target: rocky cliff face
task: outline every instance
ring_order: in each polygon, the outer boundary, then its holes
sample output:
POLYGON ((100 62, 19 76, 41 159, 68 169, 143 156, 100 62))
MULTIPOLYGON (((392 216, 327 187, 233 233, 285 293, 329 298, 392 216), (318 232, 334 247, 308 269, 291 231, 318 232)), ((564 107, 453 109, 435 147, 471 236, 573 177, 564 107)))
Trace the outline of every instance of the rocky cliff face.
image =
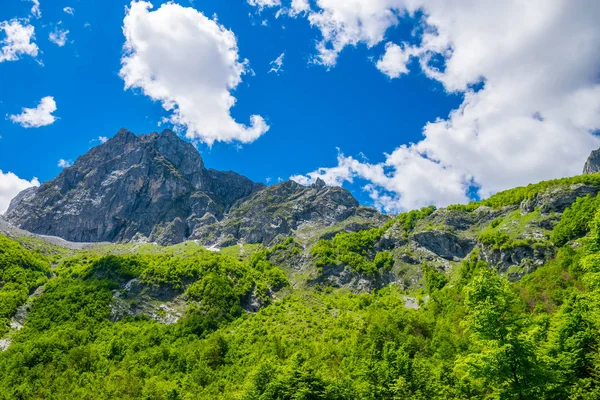
POLYGON ((250 243, 269 243, 279 236, 286 236, 307 222, 324 227, 358 214, 376 217, 381 216, 373 210, 365 211, 347 190, 339 188, 327 188, 321 182, 313 187, 307 188, 293 182, 287 182, 267 188, 233 172, 223 172, 205 168, 202 158, 193 145, 182 140, 170 130, 138 136, 123 128, 110 140, 77 159, 73 166, 64 170, 58 177, 36 188, 27 189, 14 198, 4 218, 20 228, 39 234, 57 236, 73 242, 106 242, 150 241, 162 244, 172 244, 191 239, 210 245, 232 244, 240 240, 250 243))
POLYGON ((248 243, 261 243, 268 244, 279 238, 284 238, 296 232, 302 228, 311 228, 315 231, 319 228, 332 226, 354 216, 371 221, 382 221, 386 218, 373 209, 360 206, 356 199, 345 189, 337 187, 328 187, 321 181, 307 188, 293 181, 287 181, 256 192, 249 197, 233 205, 226 218, 212 225, 199 226, 191 238, 226 246, 242 241, 248 243))
POLYGON ((120 242, 143 236, 161 243, 175 243, 184 240, 199 224, 221 220, 234 202, 261 189, 263 185, 255 183, 237 174, 207 170, 197 150, 190 144, 182 140, 169 129, 163 132, 137 136, 128 130, 122 129, 110 140, 77 159, 73 166, 64 170, 56 179, 20 193, 12 202, 5 216, 7 220, 22 228, 35 233, 58 236, 71 241, 82 242, 112 241, 120 242))
POLYGON ((583 171, 584 174, 591 174, 595 173, 600 172, 600 149, 599 149, 591 152, 591 153, 585 164, 583 171))

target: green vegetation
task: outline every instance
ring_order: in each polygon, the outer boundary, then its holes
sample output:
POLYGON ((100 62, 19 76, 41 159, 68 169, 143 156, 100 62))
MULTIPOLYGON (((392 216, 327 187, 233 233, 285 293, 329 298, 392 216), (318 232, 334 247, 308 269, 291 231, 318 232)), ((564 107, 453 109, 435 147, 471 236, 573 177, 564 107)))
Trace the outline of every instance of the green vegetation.
MULTIPOLYGON (((69 398, 226 399, 497 399, 596 399, 600 393, 598 374, 600 370, 600 278, 600 215, 581 248, 563 247, 554 261, 525 277, 521 283, 510 283, 473 255, 450 276, 425 265, 425 292, 430 298, 419 311, 404 308, 404 294, 395 287, 360 295, 339 291, 295 291, 252 315, 242 310, 244 296, 261 285, 272 290, 287 283, 284 276, 267 261, 268 250, 256 251, 246 263, 215 253, 168 248, 157 254, 108 256, 87 252, 65 259, 55 271, 57 276, 46 283, 46 291, 35 302, 24 328, 14 334, 11 346, 0 355, 0 398, 69 398), (151 287, 168 288, 183 295, 191 305, 184 317, 173 325, 163 325, 141 315, 111 322, 112 291, 135 276, 151 287)), ((3 238, 3 255, 9 247, 23 262, 23 267, 47 271, 47 263, 35 264, 40 257, 3 238)))
POLYGON ((405 234, 412 232, 416 225, 418 221, 423 219, 427 217, 437 210, 435 206, 429 206, 423 208, 419 210, 414 210, 407 212, 399 214, 396 218, 387 222, 383 229, 385 230, 393 225, 397 226, 404 230, 405 234))
POLYGON ((550 188, 565 187, 576 184, 586 184, 596 186, 600 186, 600 174, 587 174, 578 176, 545 181, 527 186, 510 189, 493 195, 487 199, 478 202, 474 202, 464 205, 452 205, 447 208, 451 210, 458 210, 470 212, 481 206, 486 206, 496 208, 518 205, 525 199, 531 199, 540 193, 550 188))
POLYGON ((572 206, 564 211, 560 221, 555 227, 552 232, 551 239, 557 246, 561 246, 574 239, 580 238, 590 231, 589 225, 600 205, 600 196, 593 197, 589 196, 578 198, 572 206))
POLYGON ((422 209, 400 214, 396 218, 389 221, 382 227, 373 229, 349 233, 343 232, 338 234, 331 240, 321 240, 312 248, 311 255, 316 258, 315 265, 321 271, 325 266, 336 265, 348 266, 354 272, 373 276, 383 269, 391 269, 394 263, 392 255, 387 251, 375 251, 374 247, 376 243, 389 228, 393 226, 400 228, 405 236, 414 229, 418 221, 430 215, 437 209, 433 205, 422 209))
POLYGON ((15 313, 18 307, 25 303, 30 293, 38 287, 45 283, 49 275, 49 263, 43 256, 27 250, 17 243, 0 235, 0 337, 7 332, 10 319, 15 313))
MULTIPOLYGON (((423 271, 422 286, 407 293, 394 284, 372 293, 354 294, 344 289, 289 287, 287 276, 270 261, 292 256, 305 257, 295 239, 288 239, 268 249, 254 245, 229 255, 210 252, 191 242, 165 248, 152 245, 111 245, 82 252, 60 252, 32 242, 22 245, 0 235, 0 340, 11 339, 10 346, 0 354, 0 399, 238 399, 242 400, 377 399, 486 399, 593 400, 600 398, 600 212, 594 197, 580 198, 563 216, 552 232, 544 230, 556 247, 556 257, 517 282, 510 282, 482 260, 477 247, 461 264, 446 272, 429 265, 414 266, 423 271), (122 312, 124 303, 130 310, 144 310, 145 305, 160 315, 181 304, 184 310, 175 323, 163 324, 153 312, 122 312), (9 329, 9 320, 26 301, 32 305, 22 330, 9 329), (420 310, 407 309, 407 296, 418 300, 420 310), (39 286, 44 286, 43 295, 26 300, 39 286), (131 295, 123 294, 131 286, 131 295)), ((311 250, 319 267, 343 265, 375 279, 378 272, 393 267, 393 250, 380 248, 385 229, 392 228, 402 236, 422 227, 418 221, 435 211, 431 208, 400 215, 384 228, 339 234, 330 240, 321 240, 311 250)), ((539 219, 537 211, 521 216, 518 210, 492 222, 480 234, 480 241, 498 250, 525 243, 530 246, 549 244, 545 238, 522 240, 521 232, 539 219)), ((540 185, 499 198, 512 202, 546 185, 540 185)))

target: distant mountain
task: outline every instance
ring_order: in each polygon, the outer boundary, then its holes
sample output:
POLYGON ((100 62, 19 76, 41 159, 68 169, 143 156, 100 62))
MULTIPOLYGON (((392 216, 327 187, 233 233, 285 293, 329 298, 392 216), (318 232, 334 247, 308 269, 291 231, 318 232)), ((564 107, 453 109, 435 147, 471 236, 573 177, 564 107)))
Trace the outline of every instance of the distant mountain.
POLYGON ((66 168, 54 179, 36 188, 28 189, 15 196, 4 218, 13 224, 32 233, 56 236, 75 242, 125 242, 133 240, 172 244, 192 239, 199 240, 208 245, 230 244, 241 240, 250 243, 271 243, 278 235, 287 236, 306 223, 322 227, 331 225, 356 215, 377 219, 382 217, 374 210, 361 207, 346 189, 326 187, 321 181, 312 187, 305 187, 293 182, 287 182, 267 188, 236 173, 206 169, 200 155, 193 145, 181 139, 170 130, 138 136, 123 128, 111 139, 78 158, 72 167, 66 168))

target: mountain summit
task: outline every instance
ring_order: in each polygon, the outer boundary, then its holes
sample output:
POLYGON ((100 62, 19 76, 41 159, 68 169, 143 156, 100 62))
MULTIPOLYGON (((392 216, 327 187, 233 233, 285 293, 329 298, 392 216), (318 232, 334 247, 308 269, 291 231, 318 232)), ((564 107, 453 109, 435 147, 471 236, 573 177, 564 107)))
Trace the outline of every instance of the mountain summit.
POLYGON ((289 181, 269 188, 233 172, 224 172, 205 168, 202 158, 193 145, 181 139, 170 130, 138 136, 126 129, 121 129, 114 137, 77 159, 73 166, 65 169, 53 180, 22 192, 13 199, 5 216, 7 220, 21 228, 39 234, 57 236, 74 242, 125 242, 133 240, 152 241, 164 244, 178 243, 190 239, 198 239, 210 245, 241 240, 253 243, 268 243, 278 235, 286 236, 306 221, 326 227, 364 210, 347 190, 318 185, 308 188, 289 181))

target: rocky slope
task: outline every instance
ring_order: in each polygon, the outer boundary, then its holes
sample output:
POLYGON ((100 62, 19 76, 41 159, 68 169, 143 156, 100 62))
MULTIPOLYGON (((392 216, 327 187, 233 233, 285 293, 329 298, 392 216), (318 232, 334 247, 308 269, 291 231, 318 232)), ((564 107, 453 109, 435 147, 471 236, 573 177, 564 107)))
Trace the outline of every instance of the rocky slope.
POLYGON ((370 291, 393 283, 407 289, 421 284, 425 265, 448 274, 458 268, 464 260, 473 257, 484 261, 512 280, 518 280, 555 257, 557 248, 551 237, 555 227, 561 220, 565 211, 577 201, 588 197, 594 199, 600 190, 600 175, 583 175, 579 177, 542 183, 501 193, 488 201, 439 209, 413 218, 411 223, 406 223, 408 213, 370 230, 373 240, 368 239, 369 235, 356 235, 343 238, 334 236, 336 232, 352 232, 344 222, 316 234, 311 238, 296 237, 295 245, 273 251, 269 259, 297 278, 291 280, 301 285, 305 279, 310 284, 338 287, 345 287, 357 292, 370 291), (374 263, 379 253, 390 253, 392 261, 388 268, 379 268, 374 274, 356 270, 356 265, 374 263), (331 252, 314 253, 315 244, 318 239, 325 239, 331 252), (321 260, 328 260, 320 268, 316 268, 321 260), (294 248, 299 247, 305 251, 300 252, 294 248))
POLYGON ((253 194, 248 198, 238 202, 231 208, 226 218, 214 224, 199 227, 190 238, 210 243, 217 243, 221 246, 232 245, 239 242, 269 244, 278 238, 282 239, 293 234, 299 234, 301 230, 310 230, 315 232, 322 228, 330 227, 354 217, 376 224, 383 223, 387 218, 373 209, 360 206, 356 199, 345 189, 337 187, 328 187, 320 180, 315 184, 307 188, 293 181, 289 181, 263 189, 253 194))
POLYGON ((36 188, 27 189, 14 198, 4 218, 14 225, 37 234, 57 236, 73 242, 112 242, 149 241, 161 244, 172 244, 190 240, 198 240, 207 245, 227 245, 239 241, 268 244, 277 237, 287 236, 303 225, 329 226, 352 216, 361 215, 367 218, 379 219, 384 218, 373 210, 362 208, 347 190, 339 188, 327 188, 321 182, 309 189, 290 181, 268 188, 233 172, 223 172, 205 168, 202 158, 193 145, 182 140, 170 130, 138 136, 123 128, 109 141, 92 149, 54 179, 36 188))

